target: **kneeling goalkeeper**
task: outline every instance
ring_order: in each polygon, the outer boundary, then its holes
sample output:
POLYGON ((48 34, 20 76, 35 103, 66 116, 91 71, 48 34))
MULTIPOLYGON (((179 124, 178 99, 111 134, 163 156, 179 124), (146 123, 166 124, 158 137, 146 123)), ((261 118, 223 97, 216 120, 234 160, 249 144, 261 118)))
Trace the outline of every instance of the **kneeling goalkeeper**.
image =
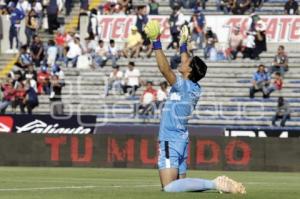
POLYGON ((172 87, 170 93, 163 109, 159 133, 159 154, 158 163, 160 179, 164 191, 169 192, 178 192, 197 191, 216 190, 229 193, 245 193, 245 187, 240 183, 234 181, 225 176, 220 176, 213 180, 200 179, 196 178, 186 178, 187 165, 186 161, 187 157, 188 139, 189 136, 187 127, 188 119, 192 114, 201 94, 201 87, 197 82, 206 76, 207 65, 197 56, 190 58, 187 49, 187 43, 189 35, 188 26, 183 26, 181 31, 180 40, 181 65, 178 70, 181 75, 177 77, 170 67, 166 57, 163 52, 161 43, 159 39, 160 35, 160 29, 159 22, 154 20, 147 23, 145 30, 148 37, 152 42, 155 53, 158 66, 161 73, 172 87))

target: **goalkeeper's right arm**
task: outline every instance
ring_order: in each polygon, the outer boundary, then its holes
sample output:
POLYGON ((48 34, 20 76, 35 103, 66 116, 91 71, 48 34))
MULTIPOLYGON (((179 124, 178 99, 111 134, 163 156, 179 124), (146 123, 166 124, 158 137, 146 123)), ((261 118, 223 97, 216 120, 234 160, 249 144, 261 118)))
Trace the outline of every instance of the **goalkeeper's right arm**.
POLYGON ((154 51, 155 51, 156 58, 158 65, 160 71, 169 83, 171 85, 175 84, 176 80, 176 76, 174 72, 172 70, 164 53, 162 50, 162 46, 160 40, 159 41, 160 31, 160 26, 158 21, 152 20, 148 22, 145 28, 145 31, 148 37, 152 42, 154 51))

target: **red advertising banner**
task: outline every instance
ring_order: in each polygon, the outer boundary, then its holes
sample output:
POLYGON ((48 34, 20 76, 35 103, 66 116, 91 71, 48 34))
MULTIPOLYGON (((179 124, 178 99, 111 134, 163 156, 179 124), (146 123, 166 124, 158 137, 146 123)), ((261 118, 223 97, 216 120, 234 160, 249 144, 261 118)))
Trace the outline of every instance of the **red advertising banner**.
MULTIPOLYGON (((70 166, 93 167, 111 167, 134 168, 156 168, 158 152, 158 144, 155 136, 143 135, 130 135, 110 134, 88 135, 56 135, 9 134, 0 134, 0 165, 13 166, 70 166)), ((189 157, 187 161, 190 169, 225 170, 257 170, 280 171, 300 171, 300 161, 299 157, 300 151, 299 144, 300 140, 296 138, 288 138, 284 139, 276 138, 239 138, 209 137, 191 136, 189 148, 189 157)))
MULTIPOLYGON (((263 20, 266 24, 266 33, 268 42, 272 43, 285 42, 291 42, 300 43, 300 18, 297 16, 287 16, 281 15, 279 16, 261 16, 263 20)), ((110 39, 114 39, 118 41, 124 41, 128 36, 130 32, 130 27, 136 23, 136 16, 99 16, 99 21, 101 29, 101 38, 107 41, 110 39)), ((210 26, 214 32, 216 32, 220 43, 227 43, 230 34, 233 26, 237 25, 241 26, 241 30, 244 36, 248 28, 249 17, 245 16, 206 16, 206 26, 210 26)), ((148 18, 160 21, 162 30, 162 34, 161 39, 164 41, 168 41, 171 39, 169 29, 168 16, 151 16, 148 18)), ((187 16, 185 21, 189 22, 191 18, 187 16)))

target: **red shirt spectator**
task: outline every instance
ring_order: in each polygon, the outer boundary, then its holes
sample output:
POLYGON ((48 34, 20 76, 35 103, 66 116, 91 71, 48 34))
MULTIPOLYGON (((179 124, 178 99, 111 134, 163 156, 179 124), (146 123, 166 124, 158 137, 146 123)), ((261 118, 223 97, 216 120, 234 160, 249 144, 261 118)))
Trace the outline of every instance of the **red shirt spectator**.
POLYGON ((7 83, 2 86, 3 94, 4 95, 3 99, 7 101, 11 101, 14 100, 15 96, 16 93, 14 88, 13 88, 11 83, 7 83))
POLYGON ((50 78, 50 73, 48 73, 47 68, 48 67, 43 66, 41 69, 41 71, 39 71, 37 76, 38 88, 38 94, 44 93, 44 86, 48 86, 46 85, 49 84, 50 78))
POLYGON ((55 43, 59 46, 64 46, 66 41, 66 34, 63 34, 58 32, 56 35, 55 39, 55 43))

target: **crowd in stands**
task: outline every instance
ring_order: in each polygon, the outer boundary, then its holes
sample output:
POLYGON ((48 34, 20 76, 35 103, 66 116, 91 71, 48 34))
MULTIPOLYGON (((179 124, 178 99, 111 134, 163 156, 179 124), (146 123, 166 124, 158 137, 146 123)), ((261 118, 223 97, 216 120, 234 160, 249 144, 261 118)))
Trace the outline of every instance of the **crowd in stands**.
MULTIPOLYGON (((110 60, 113 69, 106 80, 104 92, 105 97, 111 94, 111 90, 115 94, 123 94, 133 97, 139 88, 147 86, 134 112, 138 114, 146 115, 154 113, 153 103, 158 107, 167 98, 167 82, 162 82, 158 91, 154 90, 152 81, 142 81, 141 73, 133 61, 129 61, 127 71, 121 71, 118 61, 121 57, 127 58, 152 57, 152 46, 144 31, 145 26, 149 20, 149 15, 159 15, 159 3, 155 0, 149 0, 148 5, 133 6, 132 1, 128 0, 111 0, 104 3, 98 8, 91 9, 89 13, 89 19, 87 31, 89 36, 82 42, 80 36, 73 30, 67 32, 59 25, 58 14, 65 8, 65 16, 70 15, 72 0, 52 0, 40 2, 39 0, 34 1, 20 0, 7 2, 1 6, 1 14, 9 14, 11 23, 10 30, 10 47, 9 52, 14 52, 19 49, 18 59, 13 70, 1 86, 1 100, 0 109, 3 114, 10 104, 14 110, 19 106, 23 114, 26 107, 29 114, 39 105, 38 95, 49 95, 51 110, 55 115, 63 114, 63 106, 61 97, 62 89, 65 86, 63 68, 101 68, 106 66, 110 60), (123 47, 118 46, 112 38, 108 43, 101 38, 101 28, 98 21, 100 15, 123 15, 132 14, 136 16, 136 23, 130 29, 130 33, 123 47), (53 40, 49 40, 47 44, 43 43, 39 35, 41 30, 47 30, 49 34, 55 33, 53 40), (20 43, 19 36, 20 23, 23 19, 25 24, 26 43, 20 43)), ((193 53, 203 48, 203 57, 211 61, 234 60, 238 58, 259 60, 261 53, 267 51, 266 38, 266 25, 257 13, 250 14, 245 37, 238 26, 232 26, 227 49, 220 48, 218 44, 218 34, 207 24, 203 10, 206 10, 206 0, 169 0, 172 11, 169 17, 171 40, 166 49, 175 49, 174 54, 170 59, 171 69, 176 69, 180 63, 179 44, 180 28, 186 23, 189 27, 191 34, 189 50, 193 53), (191 8, 193 13, 187 22, 181 8, 191 8)), ((279 46, 278 52, 270 66, 259 65, 258 69, 253 76, 250 92, 250 98, 254 98, 256 92, 262 92, 264 98, 268 98, 273 91, 282 91, 284 75, 288 70, 288 58, 284 50, 284 46, 279 46)), ((218 0, 217 5, 218 9, 226 13, 241 14, 249 13, 262 5, 263 1, 235 0, 218 0)), ((298 5, 296 1, 288 0, 285 6, 285 14, 298 14, 298 5)), ((82 1, 81 6, 83 10, 87 10, 86 2, 82 1)))

